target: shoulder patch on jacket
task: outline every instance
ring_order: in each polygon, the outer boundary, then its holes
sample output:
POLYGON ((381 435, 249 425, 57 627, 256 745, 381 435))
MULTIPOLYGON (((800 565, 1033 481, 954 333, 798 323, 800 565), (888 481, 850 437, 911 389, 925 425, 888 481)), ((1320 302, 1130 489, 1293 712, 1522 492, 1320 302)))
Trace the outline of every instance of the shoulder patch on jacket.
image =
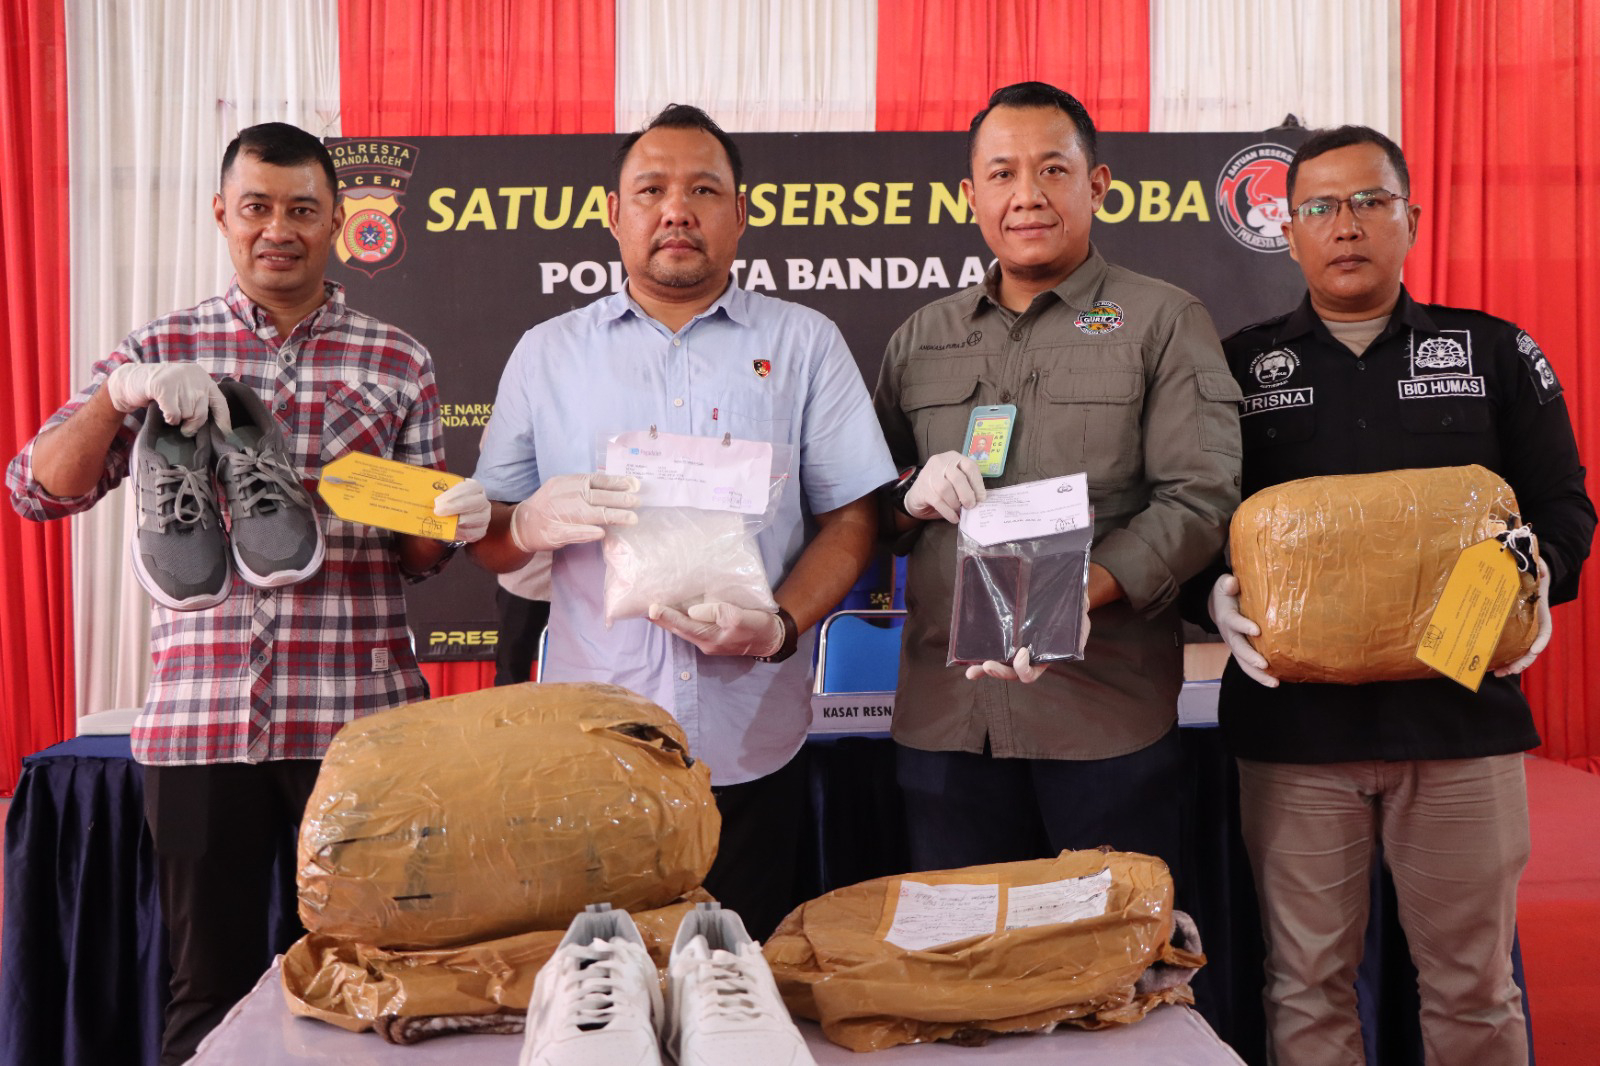
POLYGON ((1535 341, 1526 331, 1519 330, 1515 339, 1518 352, 1534 386, 1540 405, 1547 404, 1562 394, 1562 388, 1547 358, 1535 341))

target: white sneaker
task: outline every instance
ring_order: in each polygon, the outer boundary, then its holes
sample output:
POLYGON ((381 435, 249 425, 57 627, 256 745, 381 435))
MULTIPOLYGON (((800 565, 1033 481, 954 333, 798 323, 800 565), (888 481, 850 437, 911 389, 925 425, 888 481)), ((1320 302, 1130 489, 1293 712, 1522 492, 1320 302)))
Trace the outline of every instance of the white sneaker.
POLYGON ((668 1009, 663 1045, 679 1066, 815 1066, 814 1061, 783 1003, 769 967, 757 943, 750 938, 739 916, 715 903, 701 903, 684 918, 677 935, 668 967, 668 1009))
POLYGON ((552 958, 538 972, 530 1000, 520 1066, 660 1066, 658 1039, 663 1010, 658 972, 630 915, 607 904, 593 904, 575 917, 552 958))

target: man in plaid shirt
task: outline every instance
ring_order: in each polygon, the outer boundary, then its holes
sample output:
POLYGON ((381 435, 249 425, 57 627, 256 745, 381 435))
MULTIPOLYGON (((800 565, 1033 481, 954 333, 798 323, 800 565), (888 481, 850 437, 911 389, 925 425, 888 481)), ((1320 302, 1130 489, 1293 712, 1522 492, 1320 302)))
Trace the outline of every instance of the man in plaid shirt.
MULTIPOLYGON (((328 742, 345 721, 427 697, 407 628, 401 583, 437 573, 452 550, 447 544, 343 521, 319 509, 326 555, 319 571, 305 582, 277 589, 252 587, 235 574, 226 600, 206 610, 153 609, 153 675, 143 711, 133 729, 133 752, 145 769, 146 816, 154 839, 173 973, 161 1062, 181 1063, 260 975, 263 948, 281 952, 300 934, 291 912, 282 942, 269 943, 268 898, 293 899, 292 864, 278 885, 270 873, 279 842, 298 825, 328 742)), ((293 466, 313 485, 325 463, 354 451, 436 468, 444 466, 433 362, 412 337, 346 307, 342 287, 323 278, 326 261, 344 221, 331 157, 316 137, 289 125, 271 123, 247 129, 227 148, 214 212, 237 274, 227 294, 161 317, 135 332, 95 368, 90 385, 54 414, 6 472, 13 505, 25 517, 45 521, 86 510, 124 479, 149 404, 191 435, 210 417, 226 428, 228 407, 213 381, 230 376, 256 392, 280 426, 293 466)), ((459 515, 457 535, 465 542, 481 536, 490 511, 481 489, 469 481, 436 509, 459 515)))

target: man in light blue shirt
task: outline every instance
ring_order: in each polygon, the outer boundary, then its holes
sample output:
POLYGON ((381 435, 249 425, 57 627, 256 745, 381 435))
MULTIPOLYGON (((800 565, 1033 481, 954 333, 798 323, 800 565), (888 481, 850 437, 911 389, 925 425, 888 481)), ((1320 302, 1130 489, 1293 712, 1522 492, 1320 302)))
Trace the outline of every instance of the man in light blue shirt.
POLYGON ((730 274, 746 219, 739 153, 730 138, 700 109, 673 104, 623 143, 617 155, 617 189, 608 196, 609 222, 630 280, 623 291, 541 324, 524 334, 505 369, 475 476, 496 503, 489 533, 470 552, 497 573, 520 567, 534 550, 553 550, 553 602, 544 679, 608 681, 629 688, 666 707, 684 727, 694 755, 709 764, 723 824, 720 850, 705 887, 742 915, 753 936, 766 937, 791 905, 804 776, 792 761, 807 733, 811 629, 846 593, 868 562, 877 530, 872 492, 896 475, 863 382, 838 328, 815 310, 738 289, 730 274), (652 605, 649 618, 602 622, 605 567, 599 542, 608 526, 635 523, 636 481, 595 472, 600 437, 655 426, 661 433, 768 441, 792 448, 791 476, 772 524, 755 538, 780 611, 775 613, 710 602, 683 611, 652 605))

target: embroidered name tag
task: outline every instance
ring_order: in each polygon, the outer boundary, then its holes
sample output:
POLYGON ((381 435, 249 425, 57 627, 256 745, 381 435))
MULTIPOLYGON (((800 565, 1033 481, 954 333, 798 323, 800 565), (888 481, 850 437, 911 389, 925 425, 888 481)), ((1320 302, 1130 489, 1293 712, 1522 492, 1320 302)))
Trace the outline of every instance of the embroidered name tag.
POLYGON ((1314 402, 1314 389, 1310 387, 1289 388, 1271 392, 1246 395, 1240 403, 1240 413, 1242 417, 1279 409, 1312 406, 1314 402))

